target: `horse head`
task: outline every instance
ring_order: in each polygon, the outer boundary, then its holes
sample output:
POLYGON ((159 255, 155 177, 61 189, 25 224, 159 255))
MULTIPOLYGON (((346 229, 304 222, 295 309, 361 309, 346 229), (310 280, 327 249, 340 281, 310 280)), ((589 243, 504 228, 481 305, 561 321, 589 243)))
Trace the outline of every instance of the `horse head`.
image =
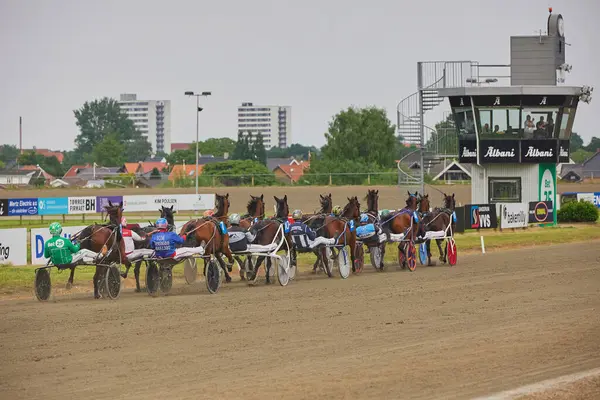
POLYGON ((320 201, 321 209, 319 213, 322 214, 330 214, 332 211, 332 197, 331 192, 330 194, 323 196, 324 195, 319 195, 320 197, 320 201))
POLYGON ((358 221, 360 217, 360 204, 357 197, 355 196, 353 197, 347 197, 348 203, 342 210, 341 217, 358 221))
POLYGON ((418 211, 423 214, 425 214, 429 212, 430 208, 430 204, 429 195, 428 194, 419 196, 419 209, 418 211))
POLYGON ((247 205, 247 209, 248 215, 254 217, 263 218, 265 213, 264 195, 256 196, 250 195, 251 199, 247 205))
POLYGON ((174 215, 176 211, 173 206, 169 207, 161 206, 162 207, 158 210, 160 213, 160 217, 166 219, 168 224, 172 226, 176 225, 175 224, 174 219, 174 215))
POLYGON ((230 205, 229 196, 228 192, 226 195, 222 195, 216 194, 215 197, 215 204, 216 210, 214 214, 213 215, 215 218, 227 216, 230 205))
POLYGON ((367 197, 366 195, 367 207, 367 212, 373 213, 376 214, 378 213, 378 190, 368 190, 367 197))
POLYGON ((406 207, 411 210, 413 210, 413 211, 417 209, 418 201, 418 192, 415 192, 415 194, 411 194, 408 190, 408 196, 409 196, 406 201, 406 207))
POLYGON ((276 202, 275 208, 276 212, 275 218, 283 219, 287 219, 287 218, 289 214, 289 207, 287 201, 287 195, 283 195, 285 196, 281 199, 274 196, 274 198, 276 202))
POLYGON ((105 206, 105 209, 109 217, 110 224, 113 225, 117 226, 121 224, 122 218, 123 204, 122 200, 119 204, 113 204, 109 199, 108 205, 105 206))
POLYGON ((454 211, 455 209, 455 196, 454 192, 451 196, 444 193, 444 207, 446 208, 454 211))

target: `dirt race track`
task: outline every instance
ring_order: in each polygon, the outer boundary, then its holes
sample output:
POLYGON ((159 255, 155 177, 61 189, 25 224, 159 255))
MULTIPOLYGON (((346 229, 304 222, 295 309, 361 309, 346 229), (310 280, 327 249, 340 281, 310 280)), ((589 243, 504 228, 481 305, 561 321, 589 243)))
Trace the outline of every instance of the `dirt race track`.
POLYGON ((42 304, 30 299, 0 301, 0 398, 89 399, 119 398, 134 399, 243 399, 304 399, 325 398, 362 399, 461 399, 483 396, 563 375, 600 367, 600 241, 473 255, 460 255, 457 267, 419 267, 414 274, 388 267, 388 272, 376 273, 368 266, 361 276, 351 276, 348 280, 305 274, 284 288, 277 285, 250 287, 238 281, 223 287, 217 295, 208 295, 202 282, 191 286, 177 284, 173 295, 156 298, 127 291, 116 301, 90 299, 90 292, 61 298, 42 304))

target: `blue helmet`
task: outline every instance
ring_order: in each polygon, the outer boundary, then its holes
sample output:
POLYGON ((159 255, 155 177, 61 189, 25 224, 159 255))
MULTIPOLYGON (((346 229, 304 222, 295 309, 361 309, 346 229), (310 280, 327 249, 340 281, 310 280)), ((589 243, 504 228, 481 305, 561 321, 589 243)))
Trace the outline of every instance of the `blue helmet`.
POLYGON ((168 223, 166 219, 164 218, 158 218, 156 222, 156 227, 160 229, 167 229, 168 225, 168 223))
POLYGON ((367 214, 364 213, 360 215, 360 222, 363 223, 368 222, 369 218, 367 214))

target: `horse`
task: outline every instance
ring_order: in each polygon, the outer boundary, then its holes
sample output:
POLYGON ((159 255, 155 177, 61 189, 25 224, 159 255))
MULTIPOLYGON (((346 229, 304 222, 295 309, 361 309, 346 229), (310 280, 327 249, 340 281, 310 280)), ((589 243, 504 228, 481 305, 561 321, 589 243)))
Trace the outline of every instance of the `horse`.
MULTIPOLYGON (((301 221, 312 229, 316 231, 325 224, 325 216, 331 215, 333 206, 331 193, 324 195, 319 194, 320 209, 313 214, 304 214, 301 221)), ((322 254, 318 249, 314 249, 313 252, 317 258, 313 266, 313 273, 315 273, 321 261, 322 263, 322 254)), ((291 252, 292 263, 296 266, 297 260, 297 256, 295 248, 293 245, 291 252)))
MULTIPOLYGON (((132 230, 144 239, 144 241, 138 242, 139 241, 134 242, 135 249, 145 248, 149 248, 149 244, 152 233, 156 232, 157 228, 151 221, 148 226, 140 227, 139 224, 128 224, 127 228, 132 230)), ((168 229, 171 231, 175 229, 174 215, 176 212, 173 208, 173 206, 169 207, 162 206, 158 210, 160 214, 160 218, 166 218, 168 225, 168 229)), ((135 292, 141 292, 140 282, 139 280, 141 264, 144 260, 139 260, 135 262, 134 269, 134 273, 136 284, 135 292)), ((126 279, 131 265, 126 267, 125 272, 121 274, 122 278, 126 279)))
MULTIPOLYGON (((415 241, 419 225, 417 221, 413 223, 413 215, 417 209, 418 203, 418 192, 411 194, 408 190, 408 198, 406 201, 406 206, 399 211, 395 212, 390 216, 385 218, 381 225, 384 232, 390 232, 396 234, 404 233, 405 237, 405 240, 415 241)), ((407 242, 401 242, 398 246, 399 252, 404 256, 401 267, 405 268, 407 264, 407 257, 406 250, 407 242)))
MULTIPOLYGON (((366 196, 367 206, 367 210, 365 213, 368 218, 368 222, 377 225, 381 222, 380 221, 378 206, 378 190, 371 190, 369 189, 366 196)), ((381 252, 381 263, 378 267, 378 271, 383 271, 384 265, 384 259, 386 247, 386 242, 380 243, 375 247, 379 247, 381 252)), ((367 246, 368 248, 371 246, 367 246)))
MULTIPOLYGON (((280 199, 274 196, 276 203, 276 213, 274 217, 259 221, 254 225, 254 229, 256 232, 256 237, 252 244, 269 245, 276 241, 281 240, 280 233, 279 227, 287 221, 289 213, 289 207, 287 201, 287 195, 280 199)), ((250 259, 249 258, 250 269, 253 273, 253 276, 247 278, 252 281, 258 273, 260 267, 266 256, 259 256, 255 267, 253 267, 250 259)), ((270 284, 270 277, 271 259, 268 257, 266 264, 266 283, 270 284)), ((291 239, 286 235, 285 240, 288 251, 291 251, 291 239)))
MULTIPOLYGON (((443 193, 444 199, 444 205, 441 209, 436 207, 431 213, 426 213, 421 220, 425 232, 428 231, 447 231, 449 227, 453 233, 455 229, 455 224, 452 218, 455 208, 455 197, 454 193, 450 196, 443 193)), ((435 239, 440 253, 439 260, 443 263, 447 263, 447 246, 443 251, 442 246, 444 239, 435 239)), ((428 257, 428 265, 432 266, 436 264, 431 261, 431 249, 430 251, 431 240, 427 240, 426 244, 428 257)), ((427 204, 427 212, 429 209, 429 202, 427 197, 425 200, 427 204)), ((423 205, 423 197, 421 201, 423 205)))
POLYGON ((181 228, 180 235, 186 235, 185 246, 197 247, 204 241, 204 276, 206 273, 206 269, 208 261, 208 256, 215 255, 221 267, 225 274, 226 282, 231 282, 231 277, 228 272, 231 267, 226 265, 220 255, 226 256, 230 265, 233 265, 234 261, 229 246, 229 238, 228 234, 221 230, 221 226, 226 226, 228 222, 228 218, 227 213, 230 205, 229 198, 229 194, 223 195, 216 194, 216 210, 213 215, 189 221, 181 228))
MULTIPOLYGON (((250 229, 252 225, 256 219, 261 220, 265 217, 265 210, 264 195, 256 196, 250 195, 251 199, 247 204, 247 214, 243 215, 240 221, 239 227, 246 229, 250 229)), ((239 272, 241 280, 246 280, 245 274, 245 270, 240 266, 243 266, 243 262, 239 256, 234 256, 234 258, 238 263, 240 267, 240 271, 239 272)), ((249 259, 252 256, 248 256, 249 259)))
MULTIPOLYGON (((317 235, 331 238, 338 237, 337 244, 345 244, 349 246, 352 265, 352 273, 356 272, 355 258, 356 242, 356 231, 351 226, 351 222, 357 224, 360 217, 360 205, 357 196, 347 198, 348 203, 342 211, 339 217, 331 215, 325 217, 324 225, 317 230, 317 235)), ((321 256, 327 271, 331 270, 328 265, 329 261, 326 256, 326 250, 324 247, 321 251, 321 256)), ((331 276, 330 272, 327 274, 331 276)))
MULTIPOLYGON (((129 268, 131 264, 125 254, 125 249, 120 228, 122 216, 123 203, 113 204, 109 200, 109 204, 105 208, 109 217, 109 224, 95 224, 88 226, 71 238, 81 238, 81 248, 104 254, 97 259, 104 265, 96 265, 96 270, 93 278, 94 290, 94 297, 97 299, 101 297, 99 291, 99 283, 103 278, 107 272, 107 265, 114 262, 126 265, 129 268)), ((68 283, 72 286, 74 271, 74 267, 72 267, 68 283)))

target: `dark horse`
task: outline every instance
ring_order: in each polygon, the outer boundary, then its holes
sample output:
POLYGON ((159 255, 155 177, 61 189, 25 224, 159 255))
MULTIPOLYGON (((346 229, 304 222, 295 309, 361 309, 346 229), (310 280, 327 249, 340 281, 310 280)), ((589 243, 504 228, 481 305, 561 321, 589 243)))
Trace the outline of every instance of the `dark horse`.
MULTIPOLYGON (((351 223, 356 227, 359 221, 360 215, 360 204, 357 197, 347 198, 348 202, 342 211, 339 217, 331 215, 325 216, 324 225, 317 230, 317 235, 329 238, 337 238, 337 243, 341 245, 348 245, 350 249, 350 253, 352 265, 352 272, 356 272, 356 265, 355 260, 357 240, 356 239, 356 230, 351 227, 351 223)), ((329 261, 326 256, 326 249, 322 248, 321 259, 324 262, 328 276, 331 276, 331 270, 329 266, 329 261)))
MULTIPOLYGON (((149 248, 149 244, 152 234, 158 230, 151 221, 148 226, 142 227, 138 224, 129 224, 125 227, 137 233, 141 237, 145 239, 140 242, 134 241, 135 249, 145 248, 149 248)), ((168 229, 172 232, 175 228, 174 215, 176 212, 173 208, 173 206, 169 207, 162 206, 158 209, 161 218, 166 218, 168 225, 168 229)), ((136 284, 135 292, 141 292, 140 282, 139 280, 141 264, 142 264, 143 260, 137 260, 134 266, 134 273, 136 284)), ((126 279, 131 265, 129 265, 121 276, 126 279)))
MULTIPOLYGON (((282 239, 280 235, 284 235, 283 231, 280 232, 280 226, 287 221, 289 213, 289 209, 287 201, 287 195, 280 199, 274 196, 276 203, 276 215, 273 217, 259 221, 252 227, 256 232, 256 237, 253 243, 261 245, 268 245, 282 239)), ((259 256, 256 265, 254 268, 250 262, 250 269, 252 272, 252 276, 248 276, 248 280, 253 280, 256 276, 262 263, 266 257, 264 256, 259 256)), ((269 256, 266 261, 266 283, 270 285, 270 276, 271 260, 269 256)), ((288 252, 291 247, 290 245, 291 241, 289 237, 285 237, 285 241, 288 252)))
MULTIPOLYGON (((265 217, 265 210, 264 195, 256 196, 250 195, 251 198, 247 205, 247 214, 243 215, 240 220, 240 227, 246 229, 250 229, 256 219, 261 220, 265 217)), ((246 280, 245 271, 243 267, 243 262, 239 256, 234 256, 234 258, 238 263, 240 267, 240 271, 239 272, 241 280, 246 280)), ((251 256, 246 256, 250 259, 251 259, 251 256)))
POLYGON ((226 282, 231 282, 231 277, 227 271, 234 262, 229 246, 229 236, 221 230, 221 226, 226 226, 228 222, 227 215, 230 203, 229 200, 229 194, 223 195, 216 194, 216 212, 211 216, 189 221, 183 226, 180 232, 181 235, 186 235, 186 246, 197 247, 203 242, 205 243, 204 254, 204 276, 206 273, 206 266, 210 255, 215 255, 219 263, 225 274, 226 282), (221 256, 226 255, 230 266, 226 266, 221 256))
MULTIPOLYGON (((107 271, 107 265, 113 263, 119 263, 130 267, 130 263, 127 259, 120 229, 122 214, 123 203, 113 204, 109 200, 109 204, 105 208, 109 217, 109 224, 96 224, 88 226, 72 237, 78 239, 81 243, 81 248, 104 254, 98 257, 98 262, 103 265, 96 265, 96 271, 93 278, 94 288, 94 297, 97 299, 101 297, 99 291, 99 283, 105 275, 107 271)), ((71 268, 71 274, 68 282, 72 285, 73 280, 74 268, 71 268)))
MULTIPOLYGON (((327 195, 319 195, 320 209, 313 214, 304 214, 301 221, 304 223, 316 232, 325 224, 325 219, 327 216, 332 214, 332 209, 333 205, 331 192, 327 195)), ((313 266, 313 273, 316 272, 320 262, 323 262, 323 255, 324 251, 319 251, 319 249, 314 249, 313 252, 317 258, 313 266)), ((297 262, 297 256, 295 247, 293 245, 292 250, 292 262, 295 266, 297 262)))
POLYGON ((413 215, 417 209, 418 203, 418 191, 414 194, 408 193, 408 198, 406 201, 406 206, 399 211, 392 213, 391 216, 385 217, 382 223, 382 228, 384 232, 390 232, 396 234, 404 233, 406 241, 399 243, 398 248, 399 250, 399 254, 403 255, 401 267, 406 269, 407 261, 406 247, 409 241, 414 241, 417 235, 419 223, 414 222, 413 215))
MULTIPOLYGON (((425 213, 421 221, 423 225, 424 231, 445 231, 447 235, 451 235, 455 230, 455 224, 452 218, 455 208, 455 196, 453 192, 452 196, 444 194, 444 205, 441 209, 436 207, 431 213, 425 213)), ((435 239, 440 253, 439 260, 443 263, 447 263, 447 247, 442 250, 442 244, 445 239, 435 239)), ((431 249, 430 251, 431 239, 426 242, 428 258, 428 265, 432 266, 436 264, 431 261, 431 249)), ((427 202, 427 208, 422 205, 422 209, 429 211, 429 203, 428 196, 421 197, 421 203, 427 202)))
MULTIPOLYGON (((378 206, 378 190, 371 190, 369 189, 367 193, 366 199, 367 203, 367 210, 365 214, 368 216, 368 222, 377 225, 381 222, 380 221, 378 206)), ((379 271, 383 271, 384 265, 384 259, 386 247, 386 243, 378 243, 378 235, 375 240, 375 245, 371 245, 367 247, 379 247, 381 254, 381 264, 377 266, 379 271)))

